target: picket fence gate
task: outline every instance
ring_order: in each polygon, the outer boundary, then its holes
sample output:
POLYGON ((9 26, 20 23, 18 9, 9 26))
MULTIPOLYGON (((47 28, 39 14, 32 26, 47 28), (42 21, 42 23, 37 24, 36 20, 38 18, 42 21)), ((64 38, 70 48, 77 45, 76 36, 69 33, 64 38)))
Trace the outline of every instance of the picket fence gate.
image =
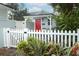
POLYGON ((70 47, 74 45, 75 43, 79 41, 79 29, 76 31, 73 30, 73 31, 68 30, 70 31, 64 30, 60 30, 62 31, 56 30, 50 30, 52 31, 48 30, 43 30, 38 32, 38 31, 31 30, 23 29, 13 29, 9 28, 5 28, 3 29, 4 33, 3 31, 4 35, 4 47, 16 47, 16 46, 19 42, 23 40, 27 40, 27 38, 31 36, 40 40, 44 41, 46 43, 51 42, 56 44, 56 43, 63 47, 70 47))

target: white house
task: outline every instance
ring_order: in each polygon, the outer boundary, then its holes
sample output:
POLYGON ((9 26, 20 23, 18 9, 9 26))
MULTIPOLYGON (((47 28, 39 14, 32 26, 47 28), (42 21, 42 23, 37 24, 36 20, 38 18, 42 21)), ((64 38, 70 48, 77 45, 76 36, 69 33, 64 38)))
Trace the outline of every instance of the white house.
POLYGON ((12 8, 8 7, 8 6, 1 3, 0 4, 0 47, 3 47, 4 43, 4 39, 3 28, 15 28, 16 23, 15 22, 14 20, 9 20, 8 17, 8 13, 12 10, 14 10, 12 8))
POLYGON ((10 7, 4 4, 1 4, 0 2, 0 28, 6 27, 13 28, 26 28, 34 30, 39 29, 40 30, 44 29, 49 30, 54 29, 56 26, 55 20, 53 19, 52 18, 53 14, 42 11, 38 12, 32 12, 25 16, 24 15, 25 21, 19 21, 9 20, 8 15, 9 14, 11 10, 15 10, 10 7))
POLYGON ((52 19, 52 16, 55 16, 51 13, 49 13, 42 11, 38 12, 33 12, 29 13, 27 16, 24 16, 26 24, 25 23, 26 27, 27 28, 33 30, 45 30, 43 29, 47 30, 50 30, 56 28, 56 24, 54 19, 52 19))
POLYGON ((4 4, 0 3, 0 28, 7 27, 11 28, 15 28, 15 21, 13 20, 9 20, 8 15, 9 17, 8 13, 9 14, 11 10, 15 10, 11 8, 4 4))

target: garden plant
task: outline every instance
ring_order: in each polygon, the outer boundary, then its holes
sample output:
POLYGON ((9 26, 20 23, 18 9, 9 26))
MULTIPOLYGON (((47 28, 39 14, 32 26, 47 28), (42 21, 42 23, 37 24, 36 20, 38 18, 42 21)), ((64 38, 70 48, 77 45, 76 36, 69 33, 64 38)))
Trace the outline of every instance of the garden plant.
MULTIPOLYGON (((49 43, 44 43, 44 42, 35 38, 32 37, 29 37, 26 41, 21 41, 21 42, 19 42, 19 44, 17 45, 17 55, 23 55, 23 56, 72 56, 72 55, 77 55, 78 53, 75 54, 75 52, 74 52, 74 48, 76 48, 76 46, 79 46, 78 44, 73 46, 73 47, 66 47, 66 48, 64 48, 60 46, 58 44, 54 44, 55 43, 49 42, 49 43), (75 47, 73 48, 73 47, 75 47)), ((77 47, 78 49, 79 47, 77 47)))

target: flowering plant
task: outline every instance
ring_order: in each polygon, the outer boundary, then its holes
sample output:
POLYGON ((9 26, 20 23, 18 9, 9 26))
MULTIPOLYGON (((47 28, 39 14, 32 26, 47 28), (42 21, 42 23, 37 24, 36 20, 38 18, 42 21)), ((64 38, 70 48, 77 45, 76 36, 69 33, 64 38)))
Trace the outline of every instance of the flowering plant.
POLYGON ((79 42, 75 43, 73 47, 71 49, 71 55, 75 56, 79 55, 79 42))

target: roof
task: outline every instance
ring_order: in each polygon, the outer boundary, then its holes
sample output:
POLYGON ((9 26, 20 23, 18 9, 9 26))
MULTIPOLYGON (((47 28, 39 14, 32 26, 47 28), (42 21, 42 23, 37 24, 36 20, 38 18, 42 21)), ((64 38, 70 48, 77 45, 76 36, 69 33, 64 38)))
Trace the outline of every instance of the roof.
POLYGON ((43 11, 38 11, 40 12, 35 12, 27 13, 27 16, 34 16, 45 15, 52 15, 54 14, 43 11))
POLYGON ((10 6, 2 3, 1 3, 0 4, 9 8, 13 9, 15 9, 10 6))

